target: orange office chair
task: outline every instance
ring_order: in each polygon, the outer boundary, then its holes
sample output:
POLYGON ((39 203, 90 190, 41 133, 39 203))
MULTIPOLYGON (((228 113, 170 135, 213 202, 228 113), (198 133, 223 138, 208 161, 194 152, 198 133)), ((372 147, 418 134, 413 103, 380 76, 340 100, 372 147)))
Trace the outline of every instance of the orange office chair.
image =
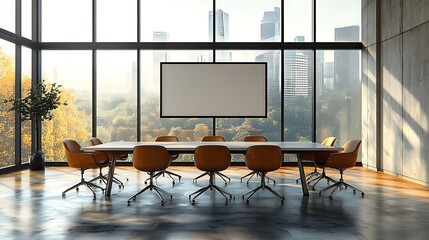
POLYGON ((283 154, 281 151, 280 147, 271 145, 256 145, 248 148, 246 152, 245 161, 246 165, 249 169, 254 171, 258 173, 261 177, 261 184, 260 186, 245 194, 242 197, 244 201, 245 195, 249 195, 246 200, 246 203, 249 204, 249 200, 255 193, 261 189, 266 189, 281 199, 282 205, 285 197, 275 191, 270 187, 266 185, 265 181, 265 177, 268 172, 274 171, 280 168, 283 160, 283 154))
POLYGON ((99 188, 104 192, 103 188, 88 181, 85 181, 84 176, 84 171, 88 169, 95 169, 100 167, 109 163, 109 161, 106 154, 102 152, 85 152, 81 150, 81 146, 74 140, 63 140, 62 144, 64 148, 67 162, 70 167, 76 168, 81 171, 81 181, 66 190, 62 192, 62 196, 65 197, 67 192, 75 188, 78 192, 79 186, 83 185, 92 191, 94 199, 96 198, 96 194, 92 188, 99 188))
POLYGON ((192 195, 196 195, 192 199, 192 204, 195 204, 195 199, 203 193, 208 190, 215 190, 222 194, 226 201, 226 205, 233 197, 233 195, 229 193, 215 185, 215 174, 228 168, 231 160, 231 156, 229 150, 226 146, 212 145, 208 145, 204 146, 198 146, 195 150, 194 162, 197 169, 204 171, 209 175, 209 185, 200 189, 193 193, 189 195, 190 202, 192 195))
MULTIPOLYGON (((156 173, 154 177, 157 179, 157 178, 162 175, 163 177, 165 173, 166 174, 172 179, 173 186, 175 183, 175 181, 172 175, 178 177, 180 183, 181 176, 175 173, 171 172, 167 170, 164 170, 157 173, 156 173)), ((155 142, 177 142, 180 140, 175 136, 158 136, 157 138, 156 136, 155 142)), ((179 156, 179 154, 175 153, 171 154, 170 153, 171 158, 171 162, 172 161, 176 160, 179 156)), ((146 181, 145 182, 146 184, 146 181)))
MULTIPOLYGON (((204 142, 223 142, 226 140, 221 136, 204 136, 201 141, 204 142)), ((215 174, 218 175, 225 183, 226 185, 227 181, 226 178, 230 182, 231 179, 227 176, 222 173, 218 172, 215 174)), ((195 182, 200 178, 204 176, 208 175, 208 173, 204 173, 200 175, 193 179, 193 182, 195 182)))
POLYGON ((325 167, 328 167, 336 169, 340 171, 340 178, 338 182, 323 189, 319 193, 320 195, 324 192, 330 189, 334 188, 329 197, 331 199, 334 192, 339 188, 343 186, 347 189, 352 187, 354 195, 357 191, 361 192, 361 196, 364 197, 364 192, 349 184, 343 181, 343 173, 346 169, 354 167, 356 163, 358 157, 359 149, 361 144, 361 140, 349 140, 342 146, 343 150, 337 153, 332 153, 328 155, 325 165, 325 167))
POLYGON ((149 185, 144 188, 140 191, 128 199, 127 203, 130 205, 131 200, 135 201, 137 196, 142 193, 148 190, 154 190, 161 200, 161 205, 164 205, 164 199, 161 193, 171 196, 170 197, 171 200, 173 195, 153 184, 153 180, 156 173, 165 170, 169 166, 171 161, 171 157, 169 153, 165 147, 161 146, 147 146, 138 146, 134 147, 133 152, 133 166, 138 170, 146 172, 149 174, 149 185))
MULTIPOLYGON (((108 174, 103 175, 102 170, 103 167, 109 166, 109 162, 106 163, 108 164, 101 166, 100 167, 99 172, 99 176, 98 176, 90 181, 91 182, 92 182, 99 179, 99 180, 105 182, 103 183, 107 184, 108 174)), ((110 162, 115 156, 116 160, 127 160, 128 158, 128 154, 116 154, 106 153, 110 162)), ((95 137, 91 137, 89 140, 90 147, 91 146, 93 146, 103 144, 103 143, 99 138, 95 137)), ((117 178, 113 176, 113 177, 112 181, 117 184, 118 184, 119 188, 124 188, 124 185, 122 181, 121 181, 117 178)), ((128 182, 128 177, 127 180, 128 182)))
MULTIPOLYGON (((247 136, 244 138, 244 142, 267 142, 267 140, 265 136, 247 136)), ((249 182, 251 179, 255 174, 258 176, 259 176, 258 172, 254 171, 251 172, 242 177, 240 181, 242 182, 243 179, 249 176, 250 176, 248 180, 247 179, 247 184, 249 184, 249 182)), ((274 184, 275 186, 276 181, 273 179, 267 176, 264 176, 267 178, 269 184, 270 179, 274 184)))
MULTIPOLYGON (((304 154, 300 154, 301 159, 304 161, 312 161, 314 165, 314 171, 306 175, 306 180, 308 185, 312 182, 316 181, 312 188, 315 189, 315 185, 322 179, 326 178, 329 181, 333 181, 328 177, 325 175, 324 161, 322 156, 319 160, 316 155, 316 153, 306 153, 304 154), (318 167, 322 168, 322 173, 318 173, 318 167)), ((336 141, 336 137, 328 137, 323 140, 321 144, 328 146, 334 146, 334 145, 336 141)), ((297 184, 300 180, 300 178, 298 178, 299 179, 295 179, 297 184)))

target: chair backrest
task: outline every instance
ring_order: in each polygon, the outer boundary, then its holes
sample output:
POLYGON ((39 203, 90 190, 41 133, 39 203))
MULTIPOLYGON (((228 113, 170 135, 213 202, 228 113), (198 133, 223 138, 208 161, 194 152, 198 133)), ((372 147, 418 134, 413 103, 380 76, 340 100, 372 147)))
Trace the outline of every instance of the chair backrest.
POLYGON ((244 142, 267 142, 267 138, 264 136, 247 136, 244 138, 244 142))
POLYGON ((86 153, 81 150, 81 148, 80 144, 73 140, 67 139, 62 142, 65 152, 67 162, 70 167, 86 169, 87 168, 96 168, 98 167, 97 163, 98 159, 105 160, 105 154, 101 154, 100 156, 90 153, 86 153))
POLYGON ((343 150, 337 153, 334 153, 330 154, 328 158, 325 166, 333 168, 342 169, 350 168, 354 166, 355 166, 358 157, 359 149, 361 144, 361 140, 349 140, 342 146, 343 150))
POLYGON ((223 142, 226 140, 221 136, 204 136, 201 141, 204 142, 223 142))
MULTIPOLYGON (((322 154, 310 153, 303 153, 305 154, 300 154, 302 160, 313 161, 320 162, 318 163, 326 162, 326 158, 328 157, 322 154)), ((328 146, 334 146, 334 145, 336 141, 336 137, 328 137, 324 139, 321 144, 328 146)))
POLYGON ((272 145, 255 145, 248 148, 246 152, 245 162, 247 167, 251 170, 263 172, 267 172, 276 170, 280 168, 283 160, 283 155, 280 147, 272 145))
POLYGON ((162 146, 150 145, 144 146, 138 146, 134 147, 133 152, 133 166, 137 169, 141 171, 150 172, 165 170, 169 165, 171 161, 171 157, 166 148, 162 146))
POLYGON ((84 152, 81 149, 81 145, 75 141, 70 139, 65 139, 67 140, 63 140, 63 143, 62 141, 67 157, 67 153, 73 153, 84 152))
POLYGON ((93 146, 103 144, 103 143, 99 138, 95 137, 91 137, 89 140, 90 145, 93 146))
POLYGON ((177 142, 180 140, 175 136, 170 136, 164 135, 166 136, 159 136, 155 138, 155 142, 177 142))
POLYGON ((328 146, 334 146, 334 145, 336 141, 336 137, 328 137, 324 139, 321 144, 328 146))
POLYGON ((225 146, 213 145, 208 146, 204 145, 202 146, 198 146, 195 150, 194 158, 195 166, 200 170, 210 172, 226 170, 229 166, 231 161, 231 157, 229 149, 225 146))
MULTIPOLYGON (((179 141, 178 137, 174 136, 165 135, 163 136, 159 136, 155 138, 155 142, 179 142, 179 141)), ((176 160, 179 156, 179 154, 175 153, 171 154, 170 153, 171 159, 172 161, 176 160)))

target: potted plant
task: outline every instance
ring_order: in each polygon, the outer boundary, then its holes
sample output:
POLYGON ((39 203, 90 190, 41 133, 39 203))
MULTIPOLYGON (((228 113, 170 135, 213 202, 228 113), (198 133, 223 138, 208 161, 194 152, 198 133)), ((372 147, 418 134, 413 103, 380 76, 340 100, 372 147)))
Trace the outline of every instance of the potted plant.
MULTIPOLYGON (((53 116, 52 111, 59 107, 61 105, 67 105, 67 102, 60 102, 61 85, 53 83, 48 87, 44 80, 34 87, 26 97, 22 98, 4 100, 5 103, 11 103, 12 107, 8 111, 15 111, 21 114, 21 122, 31 120, 34 131, 36 136, 35 139, 40 139, 41 133, 41 122, 45 120, 51 120, 53 116)), ((44 170, 45 162, 44 154, 40 148, 41 144, 33 143, 32 153, 33 153, 30 159, 30 170, 44 170)))

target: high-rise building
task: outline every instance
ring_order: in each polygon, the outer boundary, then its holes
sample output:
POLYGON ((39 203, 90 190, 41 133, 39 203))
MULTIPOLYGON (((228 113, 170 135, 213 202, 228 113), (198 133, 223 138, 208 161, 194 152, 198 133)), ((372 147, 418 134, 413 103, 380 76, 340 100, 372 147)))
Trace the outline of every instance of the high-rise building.
POLYGON ((279 41, 280 39, 280 8, 275 6, 274 11, 268 11, 264 12, 263 19, 262 18, 260 29, 261 27, 261 41, 279 41))
MULTIPOLYGON (((284 78, 284 93, 285 98, 289 98, 294 97, 301 96, 305 97, 312 96, 313 82, 312 83, 313 75, 312 66, 313 64, 311 51, 305 50, 286 50, 284 56, 284 78)), ((296 36, 294 41, 300 42, 305 42, 304 36, 296 36)))
MULTIPOLYGON (((334 86, 336 90, 341 91, 351 91, 355 92, 360 88, 359 61, 359 51, 355 50, 336 50, 334 53, 334 67, 335 75, 334 86)), ((335 41, 340 42, 359 42, 359 26, 355 25, 335 29, 335 41)))
MULTIPOLYGON (((280 88, 280 72, 279 74, 280 66, 280 51, 262 51, 264 52, 256 56, 256 62, 267 62, 268 64, 267 68, 268 86, 267 93, 269 101, 278 101, 276 102, 271 102, 270 105, 273 106, 280 106, 280 101, 279 101, 281 93, 280 88)), ((261 21, 260 29, 261 31, 261 41, 274 41, 279 40, 280 32, 280 8, 276 7, 273 11, 268 11, 264 12, 263 18, 261 21)))
MULTIPOLYGON (((216 24, 215 31, 216 32, 215 39, 216 42, 227 42, 229 39, 229 14, 220 9, 219 8, 216 12, 215 21, 216 24)), ((223 51, 222 52, 218 52, 216 55, 216 62, 227 62, 231 61, 232 57, 232 56, 231 52, 227 52, 223 51)), ((209 41, 213 41, 213 11, 209 11, 209 41)), ((213 57, 211 52, 209 58, 212 59, 213 57)))
MULTIPOLYGON (((155 87, 159 85, 160 77, 160 63, 163 62, 168 62, 168 53, 164 51, 153 51, 153 76, 152 83, 149 88, 149 85, 147 82, 146 85, 148 85, 148 87, 143 91, 147 90, 158 89, 155 87)), ((156 31, 154 32, 153 33, 153 41, 156 42, 168 42, 169 40, 169 36, 168 32, 160 31, 156 31)))
MULTIPOLYGON (((215 42, 225 42, 229 40, 229 14, 220 9, 219 8, 216 12, 216 17, 215 21, 216 25, 216 34, 215 38, 216 38, 215 42)), ((209 11, 209 41, 213 41, 213 11, 209 11)))

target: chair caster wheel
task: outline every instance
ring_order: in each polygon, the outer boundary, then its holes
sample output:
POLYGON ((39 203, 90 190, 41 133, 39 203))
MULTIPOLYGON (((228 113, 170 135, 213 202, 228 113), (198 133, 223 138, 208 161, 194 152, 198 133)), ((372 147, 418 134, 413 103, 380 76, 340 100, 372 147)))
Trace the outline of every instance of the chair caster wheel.
POLYGON ((130 201, 127 201, 127 205, 130 206, 130 201))
POLYGON ((131 200, 136 201, 136 197, 135 197, 131 200))
POLYGON ((320 192, 319 190, 319 196, 323 195, 322 194, 321 190, 320 192))
POLYGON ((249 200, 246 200, 246 205, 249 205, 249 200))
POLYGON ((194 205, 195 205, 195 200, 192 200, 191 204, 194 205))
POLYGON ((79 188, 77 186, 76 191, 79 191, 79 188))
POLYGON ((364 193, 362 191, 361 196, 364 197, 364 193))
POLYGON ((296 180, 296 184, 298 184, 299 180, 296 180))
POLYGON ((329 198, 331 200, 334 198, 330 195, 329 198))
POLYGON ((315 191, 315 187, 312 187, 312 191, 315 191))
POLYGON ((63 193, 62 196, 62 198, 65 198, 66 196, 67 195, 63 193))
POLYGON ((175 181, 172 181, 173 187, 175 185, 175 181))
POLYGON ((162 200, 161 205, 162 206, 164 206, 164 202, 162 200))

